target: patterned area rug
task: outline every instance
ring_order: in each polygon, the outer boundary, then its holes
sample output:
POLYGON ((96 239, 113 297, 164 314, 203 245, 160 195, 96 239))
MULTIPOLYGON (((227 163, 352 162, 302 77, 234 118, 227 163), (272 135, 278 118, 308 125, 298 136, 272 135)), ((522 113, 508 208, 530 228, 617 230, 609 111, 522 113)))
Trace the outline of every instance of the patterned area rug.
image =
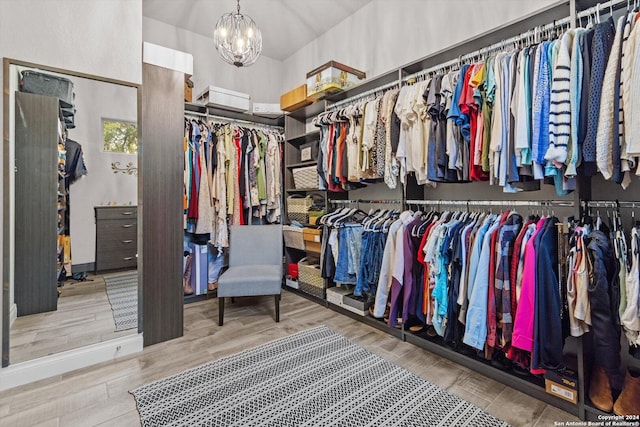
POLYGON ((328 328, 321 326, 203 365, 130 391, 135 398, 143 426, 192 426, 197 425, 220 426, 444 426, 508 426, 505 422, 374 354, 328 328))
POLYGON ((137 328, 138 324, 138 274, 136 270, 135 272, 123 274, 104 276, 107 296, 111 305, 115 324, 115 332, 120 331, 137 328))

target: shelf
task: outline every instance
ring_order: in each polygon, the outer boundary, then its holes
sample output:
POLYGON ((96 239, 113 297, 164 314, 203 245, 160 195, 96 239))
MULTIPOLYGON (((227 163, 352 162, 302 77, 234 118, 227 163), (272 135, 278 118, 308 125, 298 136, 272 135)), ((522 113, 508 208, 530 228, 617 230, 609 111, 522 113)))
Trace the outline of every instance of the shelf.
POLYGON ((307 293, 298 289, 297 289, 290 287, 283 283, 283 289, 285 289, 288 291, 301 296, 311 301, 319 304, 323 306, 327 307, 328 302, 326 300, 307 293))
POLYGON ((587 396, 585 399, 586 401, 584 406, 585 412, 585 420, 597 421, 601 421, 604 419, 601 417, 610 417, 614 415, 613 413, 608 413, 591 406, 591 402, 589 400, 587 396))
POLYGON ((296 137, 287 139, 287 142, 294 145, 302 144, 308 142, 319 140, 320 136, 320 132, 319 130, 315 130, 315 131, 310 132, 296 137))
POLYGON ((321 190, 317 188, 303 188, 301 189, 287 189, 286 192, 289 193, 312 192, 323 192, 327 190, 321 190))
POLYGON ((207 294, 195 295, 196 294, 192 295, 184 295, 184 304, 194 303, 197 302, 202 301, 207 299, 207 294))
POLYGON ((381 75, 367 79, 363 82, 344 91, 329 95, 325 98, 331 103, 334 103, 338 101, 353 97, 363 93, 393 82, 399 82, 399 78, 398 69, 393 70, 381 75))
POLYGON ((319 100, 305 107, 301 108, 289 113, 289 116, 298 120, 305 120, 308 118, 314 117, 325 110, 327 104, 326 100, 319 100))
POLYGON ((356 320, 360 321, 381 331, 400 339, 402 339, 402 330, 394 328, 389 328, 387 324, 382 321, 378 320, 367 315, 361 316, 357 314, 332 303, 328 301, 328 307, 334 311, 341 314, 345 315, 356 320))
POLYGON ((226 110, 221 108, 211 107, 195 103, 185 102, 184 107, 185 112, 192 112, 204 115, 205 114, 233 120, 239 120, 248 122, 273 126, 278 126, 282 127, 284 124, 284 116, 276 118, 269 118, 255 115, 251 113, 226 110))
POLYGON ((457 364, 464 366, 501 383, 520 391, 528 395, 574 415, 578 415, 578 405, 563 400, 546 393, 543 380, 533 377, 527 378, 493 367, 488 361, 484 361, 465 355, 436 342, 435 339, 428 339, 412 333, 408 332, 404 335, 405 341, 443 357, 457 364))
POLYGON ((317 161, 315 160, 312 160, 308 161, 292 164, 285 166, 289 169, 291 169, 301 167, 317 165, 317 161))

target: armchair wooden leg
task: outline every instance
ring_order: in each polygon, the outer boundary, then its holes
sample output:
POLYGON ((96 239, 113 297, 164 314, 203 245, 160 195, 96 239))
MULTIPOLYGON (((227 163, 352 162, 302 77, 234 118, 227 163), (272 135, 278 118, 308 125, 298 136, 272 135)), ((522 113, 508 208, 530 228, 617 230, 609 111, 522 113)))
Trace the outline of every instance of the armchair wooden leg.
POLYGON ((279 322, 280 320, 280 300, 281 296, 282 295, 278 294, 276 295, 275 296, 275 318, 276 322, 279 322))
POLYGON ((218 320, 219 326, 223 326, 224 308, 224 297, 218 297, 219 313, 219 318, 218 320))

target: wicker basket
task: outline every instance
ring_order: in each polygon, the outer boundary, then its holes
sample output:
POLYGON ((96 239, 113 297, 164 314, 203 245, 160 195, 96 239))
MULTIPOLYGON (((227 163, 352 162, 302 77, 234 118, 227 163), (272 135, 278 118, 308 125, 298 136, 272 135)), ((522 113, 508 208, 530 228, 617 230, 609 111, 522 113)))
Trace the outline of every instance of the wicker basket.
POLYGON ((318 181, 317 166, 308 166, 304 167, 296 168, 292 170, 294 182, 294 187, 297 189, 305 188, 316 189, 318 188, 318 181))
POLYGON ((313 200, 311 197, 299 198, 289 196, 287 199, 287 214, 290 221, 297 221, 303 224, 309 223, 308 212, 309 208, 313 205, 313 200))
POLYGON ((298 282, 300 291, 301 290, 319 298, 326 299, 325 293, 326 289, 325 282, 321 275, 321 270, 319 265, 313 265, 309 263, 307 258, 303 258, 298 263, 299 275, 298 282))
POLYGON ((295 227, 283 225, 283 234, 286 248, 287 247, 301 250, 305 250, 305 245, 303 237, 303 229, 299 227, 295 227))

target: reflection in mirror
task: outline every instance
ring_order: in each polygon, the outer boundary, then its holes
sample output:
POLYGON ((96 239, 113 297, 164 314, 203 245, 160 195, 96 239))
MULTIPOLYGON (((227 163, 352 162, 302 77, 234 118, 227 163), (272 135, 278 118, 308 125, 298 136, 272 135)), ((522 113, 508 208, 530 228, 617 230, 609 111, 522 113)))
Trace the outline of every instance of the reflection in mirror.
POLYGON ((3 322, 9 322, 9 355, 10 364, 14 364, 138 332, 137 297, 137 169, 138 117, 137 88, 94 79, 62 74, 16 63, 9 66, 9 166, 10 216, 11 220, 8 301, 3 301, 3 322))

